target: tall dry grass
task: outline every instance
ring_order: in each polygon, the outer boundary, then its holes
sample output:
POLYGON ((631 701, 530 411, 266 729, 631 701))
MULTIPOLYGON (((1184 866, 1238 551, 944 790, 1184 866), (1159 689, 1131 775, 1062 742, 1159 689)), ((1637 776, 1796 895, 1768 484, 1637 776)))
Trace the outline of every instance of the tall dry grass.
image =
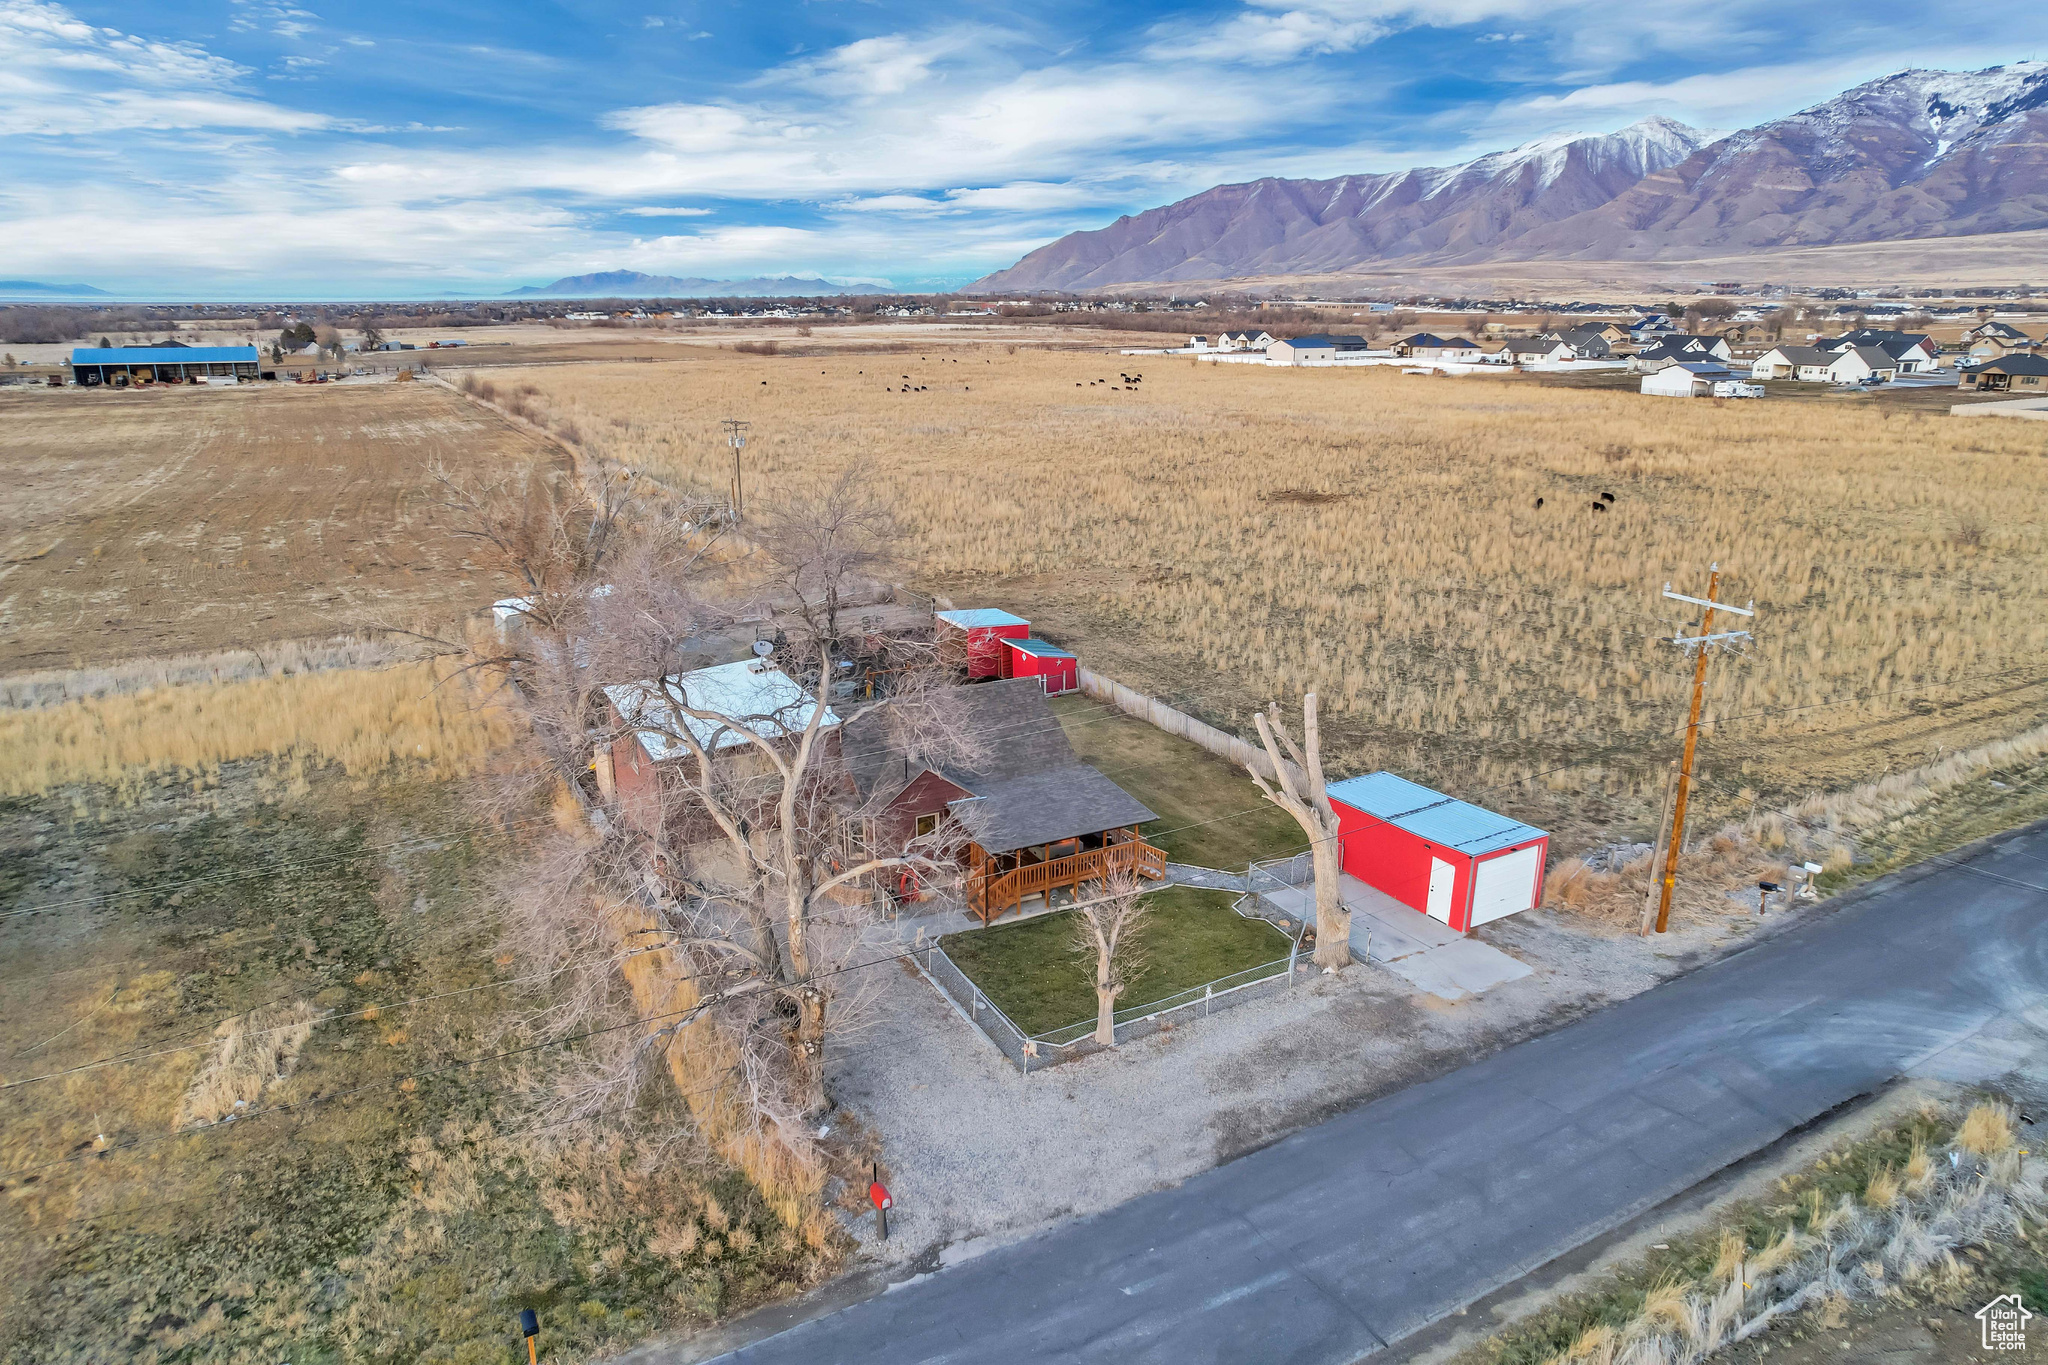
POLYGON ((316 1023, 316 1012, 310 1003, 299 1001, 269 1005, 222 1022, 215 1030, 216 1046, 186 1090, 173 1126, 178 1130, 213 1124, 257 1105, 266 1090, 289 1076, 316 1023))
MULTIPOLYGON (((1582 765, 1546 779, 1559 806, 1586 792, 1654 801, 1690 680, 1667 637, 1693 618, 1657 592, 1665 581, 1698 593, 1711 559, 1725 566, 1723 596, 1761 608, 1755 648, 1715 666, 1707 763, 1738 765, 1772 798, 1875 776, 1955 719, 1915 718, 1822 771, 1823 735, 1898 715, 1908 693, 1944 704, 2029 677, 2048 646, 2048 560, 2035 551, 2048 516, 2048 483, 2037 436, 2020 424, 1958 423, 1860 403, 1651 403, 1638 395, 1505 381, 1213 366, 1176 359, 988 350, 928 356, 745 357, 723 352, 665 365, 551 367, 510 373, 541 418, 575 430, 587 451, 702 491, 723 490, 731 473, 718 418, 753 420, 745 467, 750 496, 769 497, 861 464, 886 483, 917 530, 918 579, 968 601, 1013 607, 1079 647, 1087 663, 1229 726, 1271 697, 1318 690, 1342 771, 1390 765, 1471 789, 1527 779, 1573 759, 1582 765), (1589 510, 1602 491, 1617 495, 1610 511, 1589 510), (1720 733, 1742 750, 1724 759, 1720 733)), ((1999 734, 2000 718, 1965 736, 1971 743, 1999 734)))
MULTIPOLYGON (((1992 772, 2048 758, 2048 724, 1841 792, 1815 794, 1731 824, 1693 840, 1681 856, 1673 909, 1680 920, 1723 916, 1736 910, 1726 894, 1762 879, 1784 881, 1788 861, 1819 860, 1827 873, 1845 871, 1854 861, 1853 849, 1864 835, 1992 772)), ((1646 851, 1616 868, 1595 868, 1576 856, 1562 859, 1546 872, 1544 904, 1571 909, 1618 925, 1635 923, 1660 870, 1646 851)))
POLYGON ((472 771, 513 732, 509 715, 476 695, 466 679, 424 662, 377 670, 341 670, 91 697, 37 710, 0 713, 0 795, 34 795, 72 784, 100 784, 130 793, 163 776, 206 779, 228 763, 274 755, 301 774, 308 765, 336 765, 358 778, 404 764, 427 776, 448 777, 472 771))

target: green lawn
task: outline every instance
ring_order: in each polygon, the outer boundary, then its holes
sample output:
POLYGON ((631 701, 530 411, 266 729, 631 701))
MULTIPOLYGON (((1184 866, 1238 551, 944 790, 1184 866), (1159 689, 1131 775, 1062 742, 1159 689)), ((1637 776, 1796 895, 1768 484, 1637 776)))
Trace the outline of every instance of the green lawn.
MULTIPOLYGON (((940 944, 949 958, 1020 1028, 1035 1036, 1095 1017, 1093 952, 1084 956, 1075 949, 1074 912, 1067 911, 950 935, 940 944)), ((1289 938, 1265 921, 1243 918, 1230 908, 1234 894, 1172 886, 1150 896, 1155 911, 1140 933, 1148 965, 1118 1002, 1119 1011, 1160 1001, 1192 987, 1287 957, 1289 938)))
POLYGON ((1288 855, 1306 846, 1302 831, 1292 818, 1265 800, 1244 770, 1196 745, 1087 697, 1069 696, 1050 700, 1076 753, 1162 817, 1142 830, 1145 838, 1182 864, 1237 871, 1253 860, 1288 855))

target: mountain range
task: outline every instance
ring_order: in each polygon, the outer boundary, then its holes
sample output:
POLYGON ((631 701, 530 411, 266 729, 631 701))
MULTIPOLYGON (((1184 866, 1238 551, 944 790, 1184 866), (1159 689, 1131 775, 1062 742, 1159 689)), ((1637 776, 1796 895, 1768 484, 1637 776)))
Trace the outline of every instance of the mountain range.
POLYGON ((1867 83, 1793 115, 1733 133, 1708 132, 1655 116, 1608 135, 1560 134, 1460 165, 1320 180, 1267 179, 1212 188, 1187 199, 1059 239, 966 288, 973 292, 1075 290, 1512 261, 1677 261, 1788 249, 2048 229, 2048 62, 2025 62, 1968 73, 1910 70, 1867 83))
POLYGON ((0 280, 0 300, 17 300, 70 299, 100 297, 110 297, 107 291, 80 283, 63 284, 18 279, 14 280, 0 280))
POLYGON ((521 287, 507 292, 506 297, 625 298, 796 297, 888 294, 896 291, 872 282, 838 284, 816 277, 786 276, 731 280, 655 275, 619 270, 565 277, 546 285, 521 287))

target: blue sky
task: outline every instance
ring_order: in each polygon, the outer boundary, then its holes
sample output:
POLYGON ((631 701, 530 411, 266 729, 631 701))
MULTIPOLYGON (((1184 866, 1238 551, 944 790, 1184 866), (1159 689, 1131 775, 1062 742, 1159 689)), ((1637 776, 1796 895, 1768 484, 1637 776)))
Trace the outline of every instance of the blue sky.
POLYGON ((1653 112, 1724 129, 1790 112, 1864 80, 1910 66, 1975 68, 2048 53, 2048 6, 2036 0, 1889 6, 1837 0, 1572 5, 1568 0, 1224 0, 1130 4, 706 0, 327 4, 162 0, 150 5, 0 1, 0 273, 157 297, 402 297, 479 293, 605 268, 715 277, 791 272, 931 289, 970 280, 1057 236, 1226 182, 1266 175, 1319 176, 1453 162, 1562 130, 1610 131, 1653 112))

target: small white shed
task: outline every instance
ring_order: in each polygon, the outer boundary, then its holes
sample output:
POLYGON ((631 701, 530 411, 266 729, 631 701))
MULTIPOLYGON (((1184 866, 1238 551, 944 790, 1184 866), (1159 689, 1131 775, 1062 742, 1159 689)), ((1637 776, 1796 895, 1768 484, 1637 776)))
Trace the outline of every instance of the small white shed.
POLYGON ((1725 381, 1731 377, 1727 366, 1716 362, 1680 362, 1644 376, 1639 390, 1646 395, 1685 397, 1712 397, 1716 381, 1725 381))

